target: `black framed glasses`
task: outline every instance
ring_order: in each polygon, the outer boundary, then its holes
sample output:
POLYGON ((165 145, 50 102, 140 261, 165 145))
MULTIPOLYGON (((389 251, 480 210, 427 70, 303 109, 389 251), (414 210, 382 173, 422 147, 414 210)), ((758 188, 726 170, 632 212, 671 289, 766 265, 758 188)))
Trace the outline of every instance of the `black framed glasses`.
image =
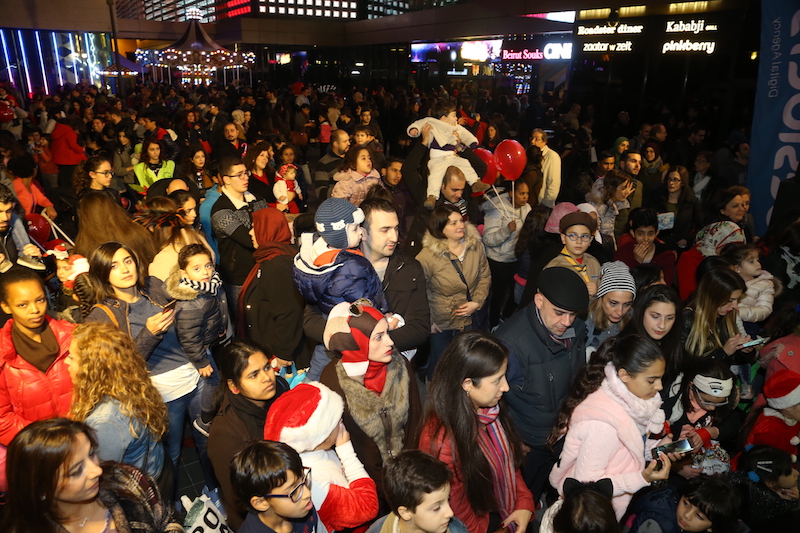
POLYGON ((682 179, 678 178, 671 177, 667 179, 668 184, 669 183, 682 183, 682 179))
POLYGON ((103 175, 107 177, 113 177, 115 174, 116 173, 112 170, 107 170, 105 171, 91 171, 94 172, 94 173, 103 175))
POLYGON ((308 487, 310 490, 311 482, 310 476, 311 472, 311 467, 303 467, 304 473, 302 480, 289 494, 269 494, 262 496, 265 498, 289 498, 292 502, 297 503, 302 497, 303 491, 303 487, 308 487))
POLYGON ((224 175, 224 177, 235 178, 242 179, 249 178, 251 174, 251 172, 246 170, 233 175, 224 175))
POLYGON ((573 242, 579 241, 584 242, 588 242, 592 240, 592 235, 588 234, 579 235, 575 233, 568 233, 566 235, 569 240, 573 242))

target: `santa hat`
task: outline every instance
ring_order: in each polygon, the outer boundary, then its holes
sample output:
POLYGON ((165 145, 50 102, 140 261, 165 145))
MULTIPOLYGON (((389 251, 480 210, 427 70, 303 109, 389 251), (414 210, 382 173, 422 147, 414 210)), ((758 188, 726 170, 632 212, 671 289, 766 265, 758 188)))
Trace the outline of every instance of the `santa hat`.
POLYGON ((67 260, 69 257, 69 249, 66 243, 63 242, 46 251, 45 255, 54 256, 58 260, 67 260))
POLYGON ((379 321, 385 316, 367 300, 360 300, 351 304, 346 302, 339 303, 331 310, 323 335, 323 342, 327 349, 342 353, 341 364, 346 374, 351 377, 365 376, 365 387, 381 394, 384 385, 386 372, 386 364, 369 361, 369 344, 371 335, 379 321))
POLYGON ((314 381, 302 383, 281 395, 269 409, 264 428, 264 439, 285 443, 299 453, 312 451, 329 437, 340 421, 343 413, 344 404, 341 397, 323 384, 314 381))
POLYGON ((69 255, 68 261, 72 268, 72 272, 68 278, 64 283, 64 285, 67 289, 72 290, 76 279, 80 274, 88 273, 90 270, 90 266, 88 260, 83 256, 78 254, 69 255))
POLYGON ((778 410, 785 409, 800 404, 800 374, 787 369, 781 369, 770 376, 767 380, 763 391, 767 399, 768 405, 774 409, 778 410))

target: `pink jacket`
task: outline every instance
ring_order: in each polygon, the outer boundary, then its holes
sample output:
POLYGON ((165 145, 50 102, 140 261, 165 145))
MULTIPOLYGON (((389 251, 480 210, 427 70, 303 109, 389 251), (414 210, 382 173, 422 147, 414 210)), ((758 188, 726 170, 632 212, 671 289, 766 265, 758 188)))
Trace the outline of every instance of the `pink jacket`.
POLYGON ((758 277, 746 282, 747 290, 745 295, 738 304, 740 318, 745 322, 759 322, 766 319, 772 313, 775 294, 775 288, 773 277, 769 272, 762 270, 762 272, 758 277))
POLYGON ((376 184, 381 185, 380 173, 374 168, 369 174, 365 176, 354 170, 348 169, 348 170, 339 172, 334 175, 334 180, 337 182, 331 192, 331 197, 343 198, 349 201, 358 207, 364 199, 369 189, 376 184))
POLYGON ((605 368, 606 376, 599 389, 592 393, 573 411, 560 460, 550 473, 550 482, 563 496, 563 484, 566 478, 570 477, 582 482, 596 481, 605 478, 610 478, 613 484, 614 492, 612 503, 618 519, 621 519, 634 493, 648 484, 641 474, 653 449, 659 441, 644 438, 648 433, 660 433, 664 428, 665 414, 660 408, 662 401, 658 395, 648 400, 640 399, 632 394, 618 377, 611 362, 605 368))

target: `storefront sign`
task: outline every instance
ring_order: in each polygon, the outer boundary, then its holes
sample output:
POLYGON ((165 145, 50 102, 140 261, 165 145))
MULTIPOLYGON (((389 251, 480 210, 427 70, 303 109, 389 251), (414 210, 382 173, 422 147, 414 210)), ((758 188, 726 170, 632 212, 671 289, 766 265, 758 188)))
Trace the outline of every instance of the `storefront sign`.
POLYGON ((705 31, 717 31, 717 24, 706 24, 706 21, 701 19, 696 21, 692 20, 688 22, 684 21, 666 21, 666 33, 689 33, 698 34, 705 31))
POLYGON ((606 53, 611 52, 633 52, 633 45, 632 41, 623 41, 614 43, 606 42, 587 42, 583 43, 583 52, 602 52, 606 53))
MULTIPOLYGON (((547 43, 541 50, 538 48, 503 48, 501 58, 505 62, 517 62, 521 63, 544 60, 568 60, 572 59, 573 44, 568 42, 559 42, 555 43, 547 43)), ((514 44, 513 42, 508 44, 514 44)))
POLYGON ((716 46, 716 42, 714 41, 699 42, 686 39, 683 39, 678 41, 672 40, 663 43, 661 53, 664 54, 672 52, 704 52, 708 54, 714 53, 716 46))
POLYGON ((577 34, 580 36, 585 35, 616 35, 631 34, 641 34, 644 29, 644 25, 631 25, 622 23, 615 26, 603 25, 589 26, 578 26, 577 34))

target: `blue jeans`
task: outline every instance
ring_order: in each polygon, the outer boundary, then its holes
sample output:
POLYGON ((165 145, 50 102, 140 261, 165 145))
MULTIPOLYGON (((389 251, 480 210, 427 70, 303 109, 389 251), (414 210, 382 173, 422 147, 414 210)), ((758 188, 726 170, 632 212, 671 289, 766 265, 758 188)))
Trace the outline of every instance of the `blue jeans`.
MULTIPOLYGON (((166 403, 168 414, 168 431, 165 437, 165 443, 166 451, 175 468, 175 488, 179 486, 178 479, 178 463, 182 446, 184 424, 188 414, 191 421, 200 415, 200 403, 206 381, 201 378, 193 391, 181 397, 166 403)), ((194 441, 204 475, 206 485, 211 489, 216 488, 217 484, 207 453, 208 439, 192 427, 194 441)))

